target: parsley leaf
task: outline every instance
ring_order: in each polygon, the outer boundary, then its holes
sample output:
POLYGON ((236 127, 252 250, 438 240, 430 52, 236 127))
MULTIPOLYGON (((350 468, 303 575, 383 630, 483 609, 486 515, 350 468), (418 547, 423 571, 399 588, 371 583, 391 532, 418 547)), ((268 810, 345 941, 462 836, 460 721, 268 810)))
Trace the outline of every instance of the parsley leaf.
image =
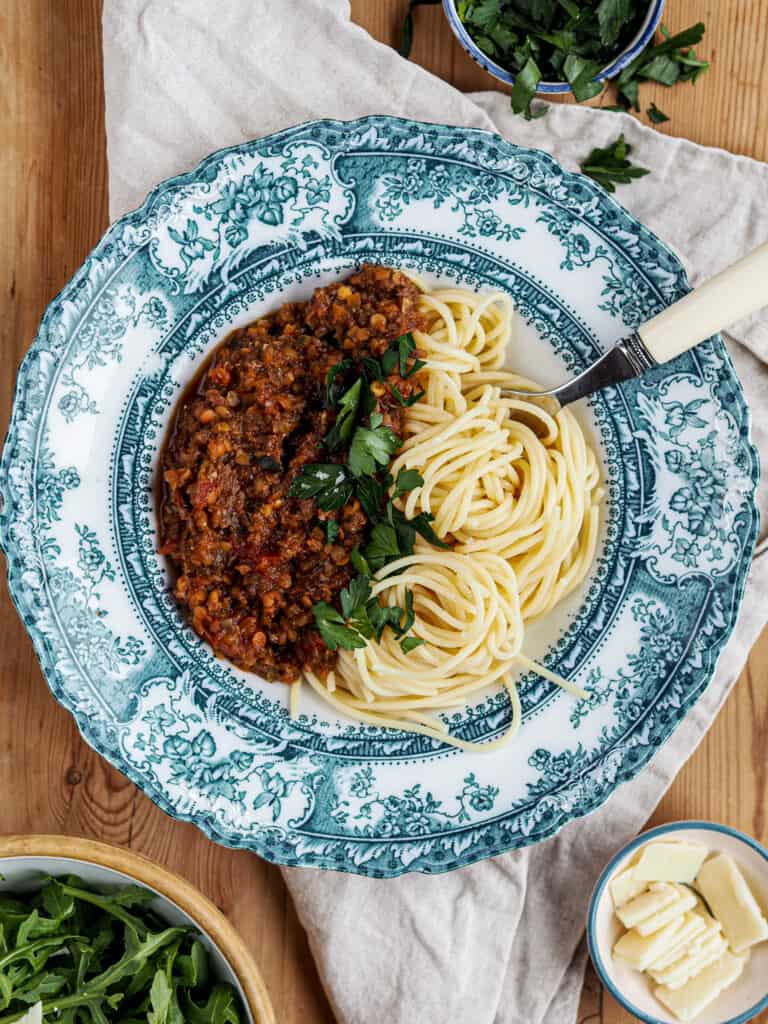
POLYGON ((367 639, 356 630, 348 626, 340 613, 326 602, 322 601, 314 604, 312 610, 317 627, 325 644, 330 650, 335 651, 340 647, 347 650, 364 648, 367 644, 367 639))
POLYGON ((669 117, 658 108, 655 103, 651 103, 650 107, 646 111, 647 115, 653 124, 660 124, 669 121, 669 117))
POLYGON ((415 469, 401 469, 397 477, 393 494, 393 499, 424 485, 424 480, 420 473, 415 469))
POLYGON ((372 413, 369 420, 369 427, 357 426, 352 439, 348 459, 349 470, 358 478, 374 474, 379 467, 387 466, 401 443, 400 438, 388 427, 383 425, 383 417, 378 413, 372 413))
POLYGON ((353 366, 353 361, 348 358, 343 358, 340 362, 330 367, 326 375, 326 404, 329 408, 335 406, 340 397, 339 386, 336 380, 337 376, 342 375, 353 366))
POLYGON ((325 530, 327 543, 332 543, 338 537, 339 531, 338 521, 331 519, 325 521, 325 530))
POLYGON ((416 7, 424 5, 437 5, 442 0, 410 0, 401 33, 401 39, 398 51, 402 57, 408 58, 411 51, 413 39, 413 12, 416 7))
POLYGON ((610 47, 617 42, 623 28, 632 18, 634 5, 633 0, 601 0, 597 8, 597 17, 600 29, 600 37, 602 42, 606 47, 610 47))
POLYGON ((356 546, 350 553, 350 561, 354 569, 359 573, 368 576, 372 575, 371 569, 365 557, 362 555, 358 546, 356 546))
POLYGON ((291 483, 288 496, 300 499, 315 498, 320 509, 327 511, 338 510, 351 499, 353 491, 353 481, 349 471, 345 466, 336 464, 307 464, 301 468, 299 475, 291 483))
POLYGON ((599 94, 603 88, 603 83, 595 80, 595 76, 600 70, 600 66, 597 62, 583 58, 575 54, 569 54, 564 63, 564 72, 577 102, 582 102, 599 94))
POLYGON ((362 378, 358 378, 352 386, 346 391, 338 402, 339 408, 336 420, 332 428, 324 440, 326 447, 332 452, 347 444, 352 436, 362 396, 364 382, 362 378))
POLYGON ((536 92, 538 85, 542 78, 542 73, 533 57, 529 57, 524 64, 517 72, 511 95, 511 105, 514 112, 520 114, 524 114, 529 120, 532 115, 531 103, 536 92))
POLYGON ((390 392, 402 407, 410 407, 424 397, 425 393, 423 390, 417 392, 406 398, 400 392, 396 385, 388 383, 387 386, 390 392))
POLYGON ((371 594, 371 587, 369 578, 364 575, 358 575, 352 579, 349 585, 340 591, 340 597, 342 612, 343 616, 347 619, 351 617, 358 606, 366 604, 370 598, 371 594))
POLYGON ((401 650, 406 654, 410 653, 411 651, 425 643, 424 639, 413 637, 404 637, 400 642, 401 650))
POLYGON ((628 184, 634 179, 650 173, 647 169, 632 165, 628 158, 631 148, 625 141, 622 133, 615 142, 607 147, 594 149, 581 166, 582 172, 589 176, 609 192, 614 193, 616 184, 628 184))
POLYGON ((386 522, 379 522, 374 525, 369 541, 362 553, 367 564, 374 573, 389 562, 401 556, 400 543, 397 532, 393 526, 386 522))

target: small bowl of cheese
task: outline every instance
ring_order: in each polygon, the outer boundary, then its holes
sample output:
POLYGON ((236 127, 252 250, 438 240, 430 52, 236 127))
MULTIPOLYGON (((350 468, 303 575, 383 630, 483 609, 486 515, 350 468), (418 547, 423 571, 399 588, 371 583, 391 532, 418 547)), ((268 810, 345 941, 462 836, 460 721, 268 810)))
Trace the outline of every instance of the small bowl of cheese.
POLYGON ((605 868, 595 887, 588 912, 587 935, 590 954, 601 981, 619 1003, 647 1024, 746 1024, 768 1007, 768 850, 747 835, 720 824, 686 820, 648 830, 623 848, 605 868))

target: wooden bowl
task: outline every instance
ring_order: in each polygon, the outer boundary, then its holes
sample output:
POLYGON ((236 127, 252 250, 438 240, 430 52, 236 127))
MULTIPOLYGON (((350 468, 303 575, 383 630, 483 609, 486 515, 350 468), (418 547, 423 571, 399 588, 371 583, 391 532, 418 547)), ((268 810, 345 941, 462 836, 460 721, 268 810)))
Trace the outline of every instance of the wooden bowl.
POLYGON ((156 892, 159 900, 156 910, 161 917, 186 919, 200 931, 223 975, 230 975, 235 987, 239 989, 253 1024, 275 1024, 274 1012, 261 974, 239 934, 217 907, 185 879, 133 851, 84 838, 54 835, 11 835, 0 838, 0 871, 12 885, 15 879, 23 879, 26 872, 32 881, 35 871, 44 870, 53 873, 71 872, 85 876, 85 881, 108 885, 138 883, 156 892), (42 859, 62 860, 61 866, 40 863, 42 859))

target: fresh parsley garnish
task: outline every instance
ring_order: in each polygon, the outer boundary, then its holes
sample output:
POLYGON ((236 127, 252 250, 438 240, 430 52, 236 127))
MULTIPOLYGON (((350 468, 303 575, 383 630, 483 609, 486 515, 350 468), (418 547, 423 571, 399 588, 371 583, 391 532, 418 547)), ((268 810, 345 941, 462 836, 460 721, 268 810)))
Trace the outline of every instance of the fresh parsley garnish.
POLYGON ((338 402, 338 410, 335 423, 325 439, 325 445, 331 451, 335 451, 349 443, 354 430, 363 389, 363 379, 359 378, 343 395, 338 402))
POLYGON ((621 134, 614 143, 604 148, 595 148, 581 165, 582 172, 589 176, 610 193, 615 192, 615 184, 628 184, 633 180, 650 173, 648 169, 638 166, 632 165, 628 157, 631 152, 631 147, 621 134))
POLYGON ((394 499, 424 485, 424 480, 420 473, 415 469, 401 469, 396 479, 393 494, 394 499))
MULTIPOLYGON (((340 592, 341 612, 324 602, 318 602, 313 607, 315 622, 325 643, 331 650, 344 649, 362 649, 373 636, 379 642, 387 626, 392 629, 398 638, 403 638, 414 622, 413 594, 410 590, 406 591, 406 607, 380 605, 377 599, 371 596, 371 585, 369 577, 361 574, 353 578, 349 585, 340 592)), ((401 644, 405 653, 422 643, 414 638, 407 648, 401 644)))
POLYGON ((410 407, 424 397, 425 393, 423 390, 414 393, 406 398, 402 394, 396 385, 389 383, 387 386, 390 392, 396 399, 401 406, 406 407, 410 407))
POLYGON ((346 466, 335 464, 307 464, 301 468, 300 472, 291 484, 288 493, 290 497, 301 499, 314 498, 322 511, 332 511, 340 509, 351 499, 354 489, 354 481, 346 466))
POLYGON ((414 649, 424 644, 425 640, 413 637, 405 637, 399 642, 403 653, 408 654, 414 649))
POLYGON ((338 521, 331 519, 325 521, 325 525, 326 539, 327 543, 332 543, 339 536, 339 526, 338 521))
POLYGON ((412 553, 412 544, 410 552, 401 552, 400 542, 396 529, 390 524, 386 522, 379 522, 374 525, 369 542, 363 550, 362 554, 367 564, 374 573, 388 563, 406 554, 412 553))
POLYGON ((312 609, 316 625, 325 644, 331 651, 335 651, 340 647, 344 649, 363 649, 367 644, 367 638, 356 629, 347 625, 345 620, 340 613, 325 601, 315 602, 312 609))
POLYGON ((344 375, 354 366, 353 361, 349 358, 345 357, 339 362, 330 367, 326 375, 326 404, 329 408, 335 406, 342 394, 343 381, 344 375))
POLYGON ((369 476, 388 465, 401 443, 400 438, 388 427, 383 424, 383 416, 379 413, 372 413, 369 419, 369 427, 358 426, 353 435, 349 451, 348 460, 349 468, 355 477, 369 476))

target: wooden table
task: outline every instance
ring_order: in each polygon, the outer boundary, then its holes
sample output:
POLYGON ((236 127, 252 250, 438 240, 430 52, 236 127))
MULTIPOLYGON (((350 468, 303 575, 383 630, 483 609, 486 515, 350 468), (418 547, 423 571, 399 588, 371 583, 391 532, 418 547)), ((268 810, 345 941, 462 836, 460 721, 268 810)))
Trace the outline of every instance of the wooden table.
MULTIPOLYGON (((139 850, 187 876, 220 905, 241 931, 261 965, 281 1024, 331 1024, 333 1017, 324 996, 305 939, 277 870, 253 855, 215 846, 192 826, 173 822, 82 742, 71 718, 51 698, 24 630, 2 585, 0 610, 0 832, 62 832, 97 837, 139 850)), ((1 345, 0 425, 5 425, 10 407, 15 367, 32 338, 44 308, 71 275, 107 226, 106 165, 104 140, 99 0, 5 0, 0 11, 0 219, 7 240, 0 253, 1 345)), ((661 130, 768 160, 768 0, 668 0, 667 23, 676 30, 702 19, 708 26, 703 52, 714 60, 713 70, 692 89, 645 88, 642 100, 655 100, 673 119, 661 130)), ((683 817, 712 818, 745 830, 765 842, 768 838, 766 783, 768 770, 768 632, 760 639, 733 693, 699 749, 681 773, 654 816, 655 823, 683 817)), ((464 90, 492 88, 495 83, 470 61, 452 38, 438 7, 416 11, 416 38, 412 58, 464 90)), ((352 0, 353 17, 380 40, 395 41, 407 0, 352 0)), ((614 1024, 631 1020, 590 977, 579 1021, 614 1024)))

